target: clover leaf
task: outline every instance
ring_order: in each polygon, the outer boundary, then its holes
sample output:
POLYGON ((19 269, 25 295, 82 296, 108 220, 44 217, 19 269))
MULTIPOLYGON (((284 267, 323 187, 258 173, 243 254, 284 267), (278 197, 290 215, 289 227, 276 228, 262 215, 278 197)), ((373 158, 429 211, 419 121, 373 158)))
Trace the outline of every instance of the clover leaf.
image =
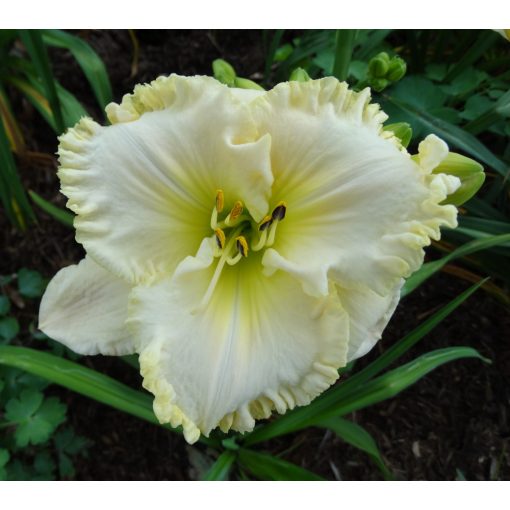
POLYGON ((20 293, 24 296, 30 298, 36 298, 42 296, 46 286, 46 282, 42 276, 39 272, 23 268, 18 273, 18 288, 20 293))
POLYGON ((23 448, 29 444, 39 444, 45 442, 51 435, 56 428, 65 420, 66 406, 60 402, 57 398, 53 397, 44 400, 43 394, 36 390, 28 389, 22 391, 19 398, 12 398, 7 402, 5 416, 7 420, 17 424, 15 435, 16 445, 23 448))

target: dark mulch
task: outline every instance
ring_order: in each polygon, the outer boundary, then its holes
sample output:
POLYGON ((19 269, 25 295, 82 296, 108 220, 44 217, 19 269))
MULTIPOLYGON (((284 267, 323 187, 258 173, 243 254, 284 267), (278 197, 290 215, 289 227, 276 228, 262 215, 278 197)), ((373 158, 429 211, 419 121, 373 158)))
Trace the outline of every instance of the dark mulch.
MULTIPOLYGON (((399 478, 417 480, 455 479, 460 474, 471 480, 510 479, 510 430, 508 420, 510 393, 510 319, 508 311, 482 291, 478 292, 406 356, 403 362, 429 350, 457 345, 472 346, 494 362, 489 366, 477 360, 456 361, 433 372, 398 397, 353 414, 351 418, 368 429, 375 437, 389 466, 399 478)), ((58 391, 69 406, 69 418, 77 432, 93 440, 89 458, 77 464, 77 478, 100 480, 184 480, 196 478, 207 462, 204 448, 189 449, 181 437, 65 390, 58 391)), ((140 49, 137 75, 131 77, 132 42, 127 31, 85 31, 81 33, 105 60, 117 101, 137 83, 151 80, 161 74, 210 74, 212 60, 219 57, 228 59, 243 76, 257 77, 265 64, 261 32, 255 31, 158 31, 137 31, 140 49)), ((21 266, 37 269, 50 278, 58 269, 80 260, 84 251, 74 241, 74 233, 38 211, 39 223, 24 234, 17 233, 0 216, 0 274, 15 273, 21 266)), ((310 469, 329 479, 364 480, 381 479, 380 473, 366 456, 324 430, 310 429, 262 445, 268 452, 283 453, 285 458, 310 469)), ((442 273, 435 277, 401 303, 382 340, 373 352, 360 362, 360 366, 372 360, 388 346, 466 288, 467 284, 442 273)), ((66 200, 59 194, 55 159, 32 159, 18 160, 24 184, 55 204, 63 206, 66 200)), ((93 97, 74 60, 64 50, 51 50, 55 72, 63 85, 70 89, 97 119, 101 116, 93 97)), ((53 154, 57 148, 54 135, 25 102, 18 98, 14 103, 31 150, 53 154)), ((84 363, 138 388, 141 379, 134 370, 115 358, 93 357, 83 359, 84 363)), ((16 312, 25 327, 36 318, 37 311, 34 305, 26 304, 16 312)))

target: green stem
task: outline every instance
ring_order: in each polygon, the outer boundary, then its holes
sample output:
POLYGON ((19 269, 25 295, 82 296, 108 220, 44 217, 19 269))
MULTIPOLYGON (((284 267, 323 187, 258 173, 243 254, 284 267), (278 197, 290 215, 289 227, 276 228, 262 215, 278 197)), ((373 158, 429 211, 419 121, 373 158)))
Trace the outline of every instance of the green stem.
POLYGON ((333 75, 340 80, 343 81, 347 80, 349 67, 351 60, 355 42, 357 30, 352 29, 336 30, 335 57, 333 68, 333 75))

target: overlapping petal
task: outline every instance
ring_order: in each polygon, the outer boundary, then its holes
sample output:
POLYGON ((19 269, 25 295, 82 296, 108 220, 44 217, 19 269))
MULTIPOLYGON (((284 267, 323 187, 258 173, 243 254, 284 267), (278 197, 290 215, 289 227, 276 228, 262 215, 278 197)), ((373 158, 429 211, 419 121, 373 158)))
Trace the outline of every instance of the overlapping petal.
POLYGON ((113 126, 101 127, 90 119, 84 119, 62 137, 59 151, 61 166, 59 173, 63 193, 69 197, 68 205, 76 214, 77 239, 96 260, 113 273, 134 284, 151 275, 171 273, 183 258, 196 252, 201 241, 209 232, 209 221, 217 188, 223 188, 228 206, 236 200, 242 200, 256 219, 266 214, 272 178, 269 160, 270 137, 260 137, 245 104, 233 96, 229 89, 209 77, 159 77, 153 84, 136 87, 134 94, 126 96, 120 105, 109 105, 107 110, 113 126))
POLYGON ((243 263, 225 269, 208 305, 204 308, 199 306, 215 270, 212 241, 205 239, 196 257, 185 258, 172 277, 150 286, 138 287, 133 291, 130 306, 130 325, 142 342, 140 360, 145 387, 155 395, 154 409, 160 421, 183 426, 187 440, 194 443, 201 432, 207 435, 218 423, 225 432, 231 427, 240 431, 252 430, 255 418, 268 417, 273 407, 282 414, 288 408, 308 403, 337 379, 337 368, 346 364, 348 329, 347 318, 334 292, 326 298, 312 298, 301 291, 299 283, 283 272, 267 277, 260 275, 260 257, 245 259, 243 263))
POLYGON ((439 237, 439 226, 456 226, 456 209, 452 206, 439 206, 440 202, 459 185, 458 179, 441 174, 430 175, 434 161, 438 163, 448 154, 446 144, 433 136, 422 146, 424 153, 419 165, 414 162, 395 139, 381 129, 386 116, 376 104, 369 104, 369 91, 355 93, 333 78, 302 83, 292 82, 278 85, 271 91, 251 103, 261 133, 270 133, 272 141, 271 162, 274 178, 272 200, 287 202, 287 217, 278 228, 278 236, 273 248, 265 252, 264 263, 268 274, 278 269, 287 271, 301 280, 305 291, 312 295, 326 295, 331 278, 346 287, 362 284, 385 296, 398 282, 418 268, 423 260, 423 247, 439 237))
POLYGON ((104 269, 87 256, 79 264, 66 267, 58 272, 50 282, 41 301, 39 317, 39 328, 52 338, 62 343, 74 351, 86 355, 98 354, 113 355, 133 354, 136 350, 136 340, 126 328, 128 298, 131 286, 104 269))

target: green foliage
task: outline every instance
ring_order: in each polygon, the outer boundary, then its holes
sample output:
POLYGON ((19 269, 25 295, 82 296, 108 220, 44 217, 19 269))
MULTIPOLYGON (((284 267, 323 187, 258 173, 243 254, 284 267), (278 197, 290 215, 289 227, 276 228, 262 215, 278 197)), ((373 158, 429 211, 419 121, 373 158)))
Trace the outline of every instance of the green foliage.
POLYGON ((109 79, 103 62, 87 43, 79 38, 59 30, 0 30, 0 200, 11 223, 19 229, 24 230, 35 221, 35 216, 17 172, 16 164, 11 152, 21 155, 27 155, 22 132, 13 113, 7 92, 8 88, 15 89, 27 99, 43 117, 56 134, 60 134, 88 113, 72 93, 65 89, 54 77, 46 46, 54 46, 70 51, 82 69, 102 109, 112 100, 112 94, 109 79), (15 44, 19 38, 27 53, 21 55, 15 44))
MULTIPOLYGON (((47 380, 20 369, 0 364, 0 480, 49 480, 74 477, 74 459, 79 455, 85 455, 89 442, 85 438, 76 435, 71 427, 61 427, 66 420, 67 406, 56 396, 47 397, 45 391, 49 384, 47 380)), ((24 269, 19 271, 16 278, 0 277, 0 286, 10 285, 17 280, 19 293, 28 300, 39 297, 44 290, 45 282, 41 275, 35 271, 24 269)), ((15 342, 20 332, 19 324, 7 296, 0 293, 0 346, 15 342)), ((44 339, 46 346, 52 347, 52 341, 44 339)), ((34 341, 38 341, 33 331, 31 336, 34 341)))

